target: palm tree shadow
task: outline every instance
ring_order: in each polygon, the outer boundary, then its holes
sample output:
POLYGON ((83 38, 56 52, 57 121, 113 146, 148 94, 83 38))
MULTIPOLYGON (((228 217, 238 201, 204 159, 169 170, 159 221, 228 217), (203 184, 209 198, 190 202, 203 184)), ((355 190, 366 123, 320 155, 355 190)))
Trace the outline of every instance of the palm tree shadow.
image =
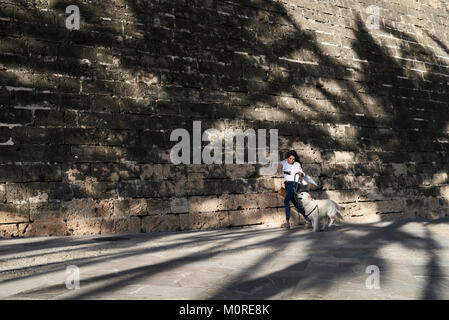
MULTIPOLYGON (((381 192, 386 187, 408 186, 402 193, 419 198, 431 196, 440 199, 442 207, 449 205, 438 188, 420 188, 429 176, 436 175, 448 168, 441 155, 448 147, 437 141, 449 120, 447 113, 432 112, 446 106, 441 100, 440 92, 426 91, 431 83, 444 90, 448 87, 441 84, 440 67, 425 64, 426 72, 417 77, 408 60, 394 58, 390 52, 379 44, 357 16, 351 48, 359 60, 367 61, 354 66, 354 62, 330 55, 316 34, 300 26, 282 4, 269 1, 260 1, 257 8, 229 4, 234 15, 218 13, 218 4, 214 2, 209 8, 198 9, 202 14, 216 16, 215 27, 227 26, 232 32, 225 35, 223 29, 203 27, 201 14, 192 15, 186 6, 161 2, 159 6, 152 2, 127 1, 126 5, 135 13, 135 24, 126 26, 114 23, 97 26, 98 16, 90 11, 90 7, 81 7, 88 28, 79 32, 65 32, 57 55, 73 54, 70 70, 61 60, 59 64, 43 63, 33 56, 38 47, 31 46, 31 56, 18 61, 36 72, 64 73, 65 81, 58 86, 54 77, 49 75, 48 82, 17 77, 12 73, 3 74, 0 84, 21 87, 33 86, 38 91, 57 90, 60 96, 52 103, 62 119, 66 145, 52 144, 39 154, 47 161, 81 164, 92 161, 110 161, 109 157, 101 158, 102 146, 108 149, 120 171, 129 171, 124 162, 170 164, 166 151, 172 146, 167 136, 171 129, 179 127, 190 129, 192 120, 201 119, 212 126, 232 126, 245 124, 255 129, 277 126, 280 134, 291 144, 300 142, 309 147, 321 150, 321 160, 308 160, 316 163, 333 161, 334 150, 352 150, 366 155, 366 159, 381 164, 416 162, 420 164, 414 174, 415 182, 403 175, 390 182, 385 174, 377 176, 377 170, 367 169, 362 175, 374 177, 374 186, 381 192), (325 124, 336 120, 360 129, 350 139, 336 138, 325 124), (91 50, 77 51, 74 46, 66 47, 66 41, 81 46, 104 47, 103 59, 91 66, 82 61, 91 50), (121 71, 121 80, 141 79, 136 86, 123 86, 106 81, 117 76, 117 70, 121 71), (67 95, 75 95, 81 91, 95 96, 69 105, 67 95), (141 95, 147 100, 142 104, 132 99, 125 99, 126 103, 116 104, 113 97, 141 95), (370 129, 375 128, 392 129, 380 143, 370 129), (124 141, 107 135, 110 125, 117 134, 128 132, 124 141), (82 88, 72 77, 88 76, 82 88), (359 144, 353 145, 366 132, 371 132, 370 138, 359 144), (177 102, 172 111, 162 109, 172 100, 177 102), (212 60, 205 61, 191 57, 206 48, 201 58, 212 60), (309 52, 308 61, 300 60, 302 52, 309 52), (254 106, 262 107, 262 112, 251 112, 254 106), (133 56, 137 51, 141 58, 138 64, 133 56), (427 112, 422 114, 417 111, 424 105, 427 112), (171 27, 175 21, 179 29, 175 32, 171 27), (158 11, 165 11, 167 15, 160 17, 158 11), (216 41, 216 37, 224 37, 224 42, 216 41), (106 130, 107 139, 99 139, 106 130), (69 140, 77 132, 79 139, 69 140), (93 146, 88 140, 97 137, 93 146), (193 71, 198 71, 205 76, 194 75, 193 71), (141 15, 149 9, 152 15, 141 15), (366 113, 362 119, 357 113, 366 113), (90 129, 87 138, 85 127, 90 129), (164 125, 168 118, 170 127, 164 125), (140 124, 136 130, 135 119, 140 124), (183 59, 188 52, 190 59, 183 59)), ((51 186, 50 201, 57 201, 62 192, 66 201, 78 198, 103 199, 126 195, 136 198, 186 196, 178 187, 188 183, 187 170, 179 169, 184 179, 148 180, 140 181, 139 173, 130 173, 131 178, 121 177, 120 182, 108 181, 93 182, 102 188, 92 192, 84 185, 61 180, 51 186)), ((18 155, 21 161, 34 160, 29 154, 44 147, 35 146, 24 153, 21 146, 0 146, 11 159, 18 155)), ((208 195, 211 189, 218 194, 236 191, 230 185, 222 183, 214 189, 208 183, 186 195, 208 195)), ((328 273, 324 271, 295 285, 299 288, 308 289, 315 287, 325 290, 330 286, 317 280, 328 273)), ((332 178, 330 189, 346 188, 360 194, 360 186, 349 185, 346 175, 332 178)), ((25 94, 13 91, 8 93, 8 111, 14 111, 14 103, 26 101, 25 94)), ((19 33, 29 39, 42 35, 34 26, 23 26, 19 33)), ((237 192, 257 191, 256 175, 241 185, 237 192)), ((303 261, 272 274, 270 278, 282 277, 283 273, 306 268, 303 261)), ((387 26, 391 35, 409 42, 418 42, 413 37, 387 26)), ((31 126, 45 125, 46 110, 40 110, 31 126)), ((2 64, 13 69, 19 63, 6 55, 2 55, 2 64)), ((245 282, 243 272, 240 279, 246 288, 257 288, 259 279, 245 282)), ((136 281, 152 270, 140 269, 127 281, 136 281)), ((375 248, 367 251, 378 263, 384 262, 375 248)), ((99 178, 90 170, 82 180, 88 183, 99 178)), ((47 191, 45 186, 39 185, 30 192, 31 196, 47 191)), ((408 47, 400 46, 398 56, 409 57, 408 47)), ((334 280, 349 275, 341 270, 329 279, 334 280)), ((19 145, 21 140, 9 127, 4 135, 13 135, 19 145)), ((32 19, 45 22, 46 15, 36 14, 32 19)), ((384 212, 378 207, 381 220, 394 212, 384 212)), ((46 56, 55 55, 51 48, 39 53, 46 56)), ((271 258, 265 257, 253 269, 269 262, 271 258)), ((431 52, 423 49, 421 57, 431 57, 431 52)), ((310 236, 312 246, 319 247, 318 240, 310 236)), ((57 2, 55 9, 62 9, 66 2, 57 2)), ((434 289, 428 289, 424 296, 431 297, 434 289)), ((34 102, 39 98, 48 97, 33 93, 34 102)), ((437 245, 429 243, 428 250, 434 250, 437 245)), ((271 293, 280 289, 274 284, 271 293)), ((375 238, 366 235, 363 241, 375 238)), ((439 263, 435 256, 431 264, 439 263)), ((293 283, 285 286, 292 289, 293 283)))
MULTIPOLYGON (((298 244, 298 252, 303 253, 300 262, 290 256, 290 264, 284 268, 277 268, 276 264, 284 265, 281 260, 289 257, 274 254, 243 270, 223 287, 216 291, 210 299, 230 299, 235 300, 258 299, 345 299, 345 297, 353 297, 354 292, 359 292, 358 297, 364 299, 376 299, 380 294, 370 292, 366 286, 366 281, 369 275, 366 271, 368 266, 374 265, 379 268, 382 289, 380 293, 383 299, 402 297, 399 287, 403 279, 392 278, 388 275, 397 272, 398 265, 391 265, 390 257, 385 256, 381 252, 384 247, 389 246, 401 245, 408 250, 415 250, 423 252, 430 252, 431 258, 425 267, 401 265, 402 273, 412 272, 424 274, 431 279, 422 286, 423 290, 422 299, 441 299, 441 293, 445 286, 442 282, 443 273, 438 264, 438 257, 435 253, 439 246, 433 239, 427 228, 425 237, 420 237, 401 229, 416 221, 406 219, 393 222, 386 227, 373 224, 355 225, 341 225, 331 229, 328 233, 308 234, 298 234, 291 236, 287 240, 298 244), (272 259, 275 271, 258 272, 258 268, 272 259), (356 229, 362 234, 357 236, 356 229)), ((440 219, 433 223, 447 223, 447 219, 440 219)), ((286 248, 280 247, 279 253, 286 248)))

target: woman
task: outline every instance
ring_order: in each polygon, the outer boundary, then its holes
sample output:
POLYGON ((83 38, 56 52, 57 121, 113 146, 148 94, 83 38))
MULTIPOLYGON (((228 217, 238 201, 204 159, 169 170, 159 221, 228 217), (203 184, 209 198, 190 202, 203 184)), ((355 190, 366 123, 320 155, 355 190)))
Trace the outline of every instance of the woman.
POLYGON ((301 187, 298 176, 303 177, 305 176, 300 162, 297 154, 295 150, 291 150, 286 155, 287 159, 283 160, 278 164, 278 168, 282 169, 284 176, 284 183, 287 193, 285 197, 284 202, 286 218, 286 222, 280 226, 283 228, 290 228, 290 222, 289 224, 290 214, 290 202, 292 202, 296 209, 303 215, 307 222, 310 220, 306 217, 304 208, 300 206, 295 197, 295 192, 301 187), (296 182, 294 179, 296 174, 298 174, 296 177, 296 182))

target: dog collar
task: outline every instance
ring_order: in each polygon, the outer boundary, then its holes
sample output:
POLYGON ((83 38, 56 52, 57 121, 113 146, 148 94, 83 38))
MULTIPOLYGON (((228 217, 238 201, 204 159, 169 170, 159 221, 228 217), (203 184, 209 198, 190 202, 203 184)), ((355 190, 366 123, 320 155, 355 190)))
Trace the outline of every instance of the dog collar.
POLYGON ((316 208, 319 214, 319 210, 318 205, 317 203, 316 206, 307 214, 306 215, 307 218, 316 208))

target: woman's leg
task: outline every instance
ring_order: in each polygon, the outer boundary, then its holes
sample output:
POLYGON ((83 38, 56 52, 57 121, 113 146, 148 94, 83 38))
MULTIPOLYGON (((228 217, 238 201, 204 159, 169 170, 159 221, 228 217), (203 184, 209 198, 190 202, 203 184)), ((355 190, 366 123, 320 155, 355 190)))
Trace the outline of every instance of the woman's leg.
POLYGON ((292 182, 287 182, 286 181, 285 186, 287 193, 284 199, 284 204, 286 217, 286 221, 288 224, 290 217, 290 200, 291 202, 294 198, 294 193, 293 186, 292 182))

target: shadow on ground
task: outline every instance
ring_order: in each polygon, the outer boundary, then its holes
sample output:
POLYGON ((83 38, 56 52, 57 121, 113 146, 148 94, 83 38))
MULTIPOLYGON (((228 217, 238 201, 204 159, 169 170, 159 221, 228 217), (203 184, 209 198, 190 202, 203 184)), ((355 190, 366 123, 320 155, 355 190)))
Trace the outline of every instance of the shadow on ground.
MULTIPOLYGON (((68 290, 62 281, 47 286, 42 284, 1 298, 64 299, 106 299, 110 298, 169 299, 179 298, 175 292, 181 288, 192 291, 198 299, 426 299, 446 299, 449 274, 449 266, 443 262, 449 253, 447 243, 449 234, 448 219, 433 220, 403 220, 359 225, 341 224, 326 231, 314 233, 298 227, 287 231, 276 229, 243 229, 171 233, 129 234, 114 236, 116 241, 98 241, 98 237, 47 239, 37 238, 27 244, 20 244, 28 239, 5 240, 0 243, 1 260, 3 267, 0 273, 0 288, 24 281, 31 284, 33 279, 63 272, 68 265, 75 265, 81 269, 81 290, 68 290), (366 280, 370 275, 365 272, 368 265, 376 265, 380 270, 380 290, 366 289, 366 280), (135 295, 122 289, 140 286, 156 289, 135 295), (13 267, 14 261, 21 261, 22 267, 13 267), (157 294, 161 287, 168 291, 157 294)), ((186 294, 185 299, 195 298, 186 294)), ((101 236, 103 240, 112 236, 101 236)))

